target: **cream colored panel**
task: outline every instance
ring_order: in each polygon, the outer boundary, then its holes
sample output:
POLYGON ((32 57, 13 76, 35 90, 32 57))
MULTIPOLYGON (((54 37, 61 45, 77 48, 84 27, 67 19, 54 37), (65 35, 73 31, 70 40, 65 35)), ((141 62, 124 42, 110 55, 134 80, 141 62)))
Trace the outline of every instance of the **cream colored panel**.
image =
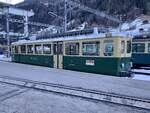
POLYGON ((63 67, 63 55, 59 55, 59 69, 62 69, 63 67))
POLYGON ((54 68, 57 68, 57 55, 54 55, 53 58, 54 64, 54 68))

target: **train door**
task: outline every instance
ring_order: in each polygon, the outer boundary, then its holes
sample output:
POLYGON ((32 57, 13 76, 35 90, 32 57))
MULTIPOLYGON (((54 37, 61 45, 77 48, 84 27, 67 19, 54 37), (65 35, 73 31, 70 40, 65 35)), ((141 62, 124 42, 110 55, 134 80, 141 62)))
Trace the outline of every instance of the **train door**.
POLYGON ((54 42, 53 46, 54 58, 54 68, 62 69, 63 67, 63 42, 54 42))

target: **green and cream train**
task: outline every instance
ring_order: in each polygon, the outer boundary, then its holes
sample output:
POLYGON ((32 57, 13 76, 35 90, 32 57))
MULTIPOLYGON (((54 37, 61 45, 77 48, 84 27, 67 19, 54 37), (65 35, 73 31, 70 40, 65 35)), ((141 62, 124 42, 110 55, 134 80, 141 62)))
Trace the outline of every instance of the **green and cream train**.
POLYGON ((78 36, 78 35, 53 38, 48 39, 44 39, 33 41, 22 41, 16 42, 12 44, 12 60, 13 62, 29 64, 49 67, 54 68, 70 70, 86 72, 93 73, 109 75, 116 76, 130 76, 131 62, 130 64, 131 58, 131 39, 126 37, 114 35, 108 36, 110 35, 92 34, 85 34, 87 35, 82 35, 78 36))

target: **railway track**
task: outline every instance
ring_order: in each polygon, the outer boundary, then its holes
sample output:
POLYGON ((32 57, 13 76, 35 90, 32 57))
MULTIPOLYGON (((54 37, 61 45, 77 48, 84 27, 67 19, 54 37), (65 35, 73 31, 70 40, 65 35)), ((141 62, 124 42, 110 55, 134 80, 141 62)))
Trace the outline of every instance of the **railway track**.
POLYGON ((140 72, 132 72, 135 74, 139 74, 146 75, 150 75, 150 73, 140 72))
POLYGON ((79 87, 75 87, 63 85, 61 84, 57 84, 42 82, 35 81, 19 78, 6 76, 0 75, 0 82, 3 83, 17 86, 25 88, 29 88, 31 89, 43 91, 56 93, 71 96, 78 97, 95 101, 104 101, 127 106, 135 107, 145 109, 150 109, 150 99, 135 97, 134 97, 123 95, 112 93, 100 91, 88 89, 83 88, 79 87))

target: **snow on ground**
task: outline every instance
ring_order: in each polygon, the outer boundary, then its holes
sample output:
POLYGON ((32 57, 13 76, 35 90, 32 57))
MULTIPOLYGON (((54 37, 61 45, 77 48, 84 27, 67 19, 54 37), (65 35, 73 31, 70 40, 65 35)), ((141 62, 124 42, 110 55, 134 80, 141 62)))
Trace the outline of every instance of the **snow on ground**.
POLYGON ((27 65, 23 64, 12 63, 6 62, 1 62, 0 65, 0 70, 1 74, 0 75, 7 76, 22 78, 36 81, 53 83, 57 84, 61 84, 76 87, 80 87, 89 89, 93 89, 107 92, 111 92, 125 95, 141 97, 148 98, 150 98, 150 83, 147 81, 141 81, 133 80, 130 78, 122 78, 109 76, 97 74, 87 73, 78 72, 74 71, 64 70, 51 68, 36 66, 27 65))
POLYGON ((150 74, 149 76, 147 75, 139 74, 135 74, 133 77, 134 80, 141 80, 146 81, 150 81, 150 74))
POLYGON ((9 58, 8 58, 4 55, 0 55, 0 61, 11 61, 11 57, 9 58))
MULTIPOLYGON (((150 81, 150 75, 138 74, 134 74, 133 77, 133 79, 137 80, 150 81)), ((150 70, 140 69, 135 69, 132 71, 136 72, 143 73, 150 73, 150 70)))
POLYGON ((4 57, 4 55, 0 55, 0 62, 4 57))
MULTIPOLYGON (((79 98, 71 97, 62 95, 58 95, 53 93, 50 93, 42 92, 30 89, 25 92, 23 92, 19 94, 6 99, 4 101, 0 100, 0 113, 149 113, 148 110, 139 109, 131 107, 125 106, 120 105, 111 103, 103 102, 95 102, 79 98)), ((13 90, 11 85, 9 89, 9 87, 8 85, 4 86, 4 84, 0 84, 0 93, 7 94, 8 94, 9 91, 10 96, 13 90), (4 91, 6 88, 10 90, 8 91, 4 91)), ((2 95, 1 94, 0 99, 3 98, 4 95, 2 95)), ((23 89, 22 87, 21 90, 23 89)))
POLYGON ((135 69, 132 71, 136 72, 149 73, 150 73, 150 70, 140 69, 135 69))

